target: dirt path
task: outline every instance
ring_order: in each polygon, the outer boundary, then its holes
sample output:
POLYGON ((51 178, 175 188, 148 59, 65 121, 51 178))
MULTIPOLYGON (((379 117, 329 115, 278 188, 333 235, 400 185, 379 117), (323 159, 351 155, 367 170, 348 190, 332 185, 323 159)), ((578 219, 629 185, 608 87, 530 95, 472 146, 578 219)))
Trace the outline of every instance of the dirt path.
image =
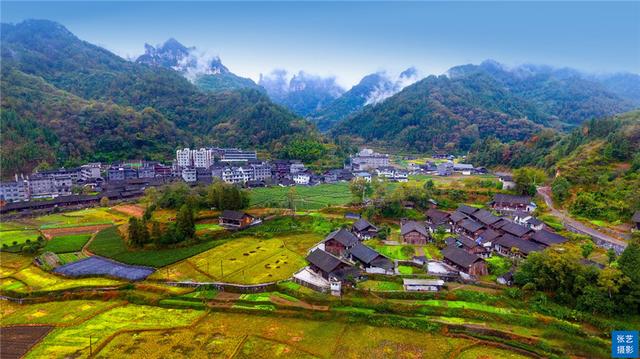
POLYGON ((76 227, 60 228, 43 229, 41 231, 45 237, 49 240, 54 237, 59 236, 78 234, 96 232, 100 230, 111 226, 111 224, 104 224, 102 225, 92 225, 84 226, 80 225, 76 227))
POLYGON ((618 254, 622 252, 627 245, 625 241, 618 239, 594 229, 572 218, 563 210, 555 208, 551 196, 551 191, 550 187, 540 187, 536 190, 543 198, 552 215, 560 218, 567 229, 571 231, 587 235, 593 238, 598 246, 606 248, 614 248, 618 254))
POLYGON ((97 231, 93 233, 90 238, 85 244, 80 251, 84 254, 88 256, 93 256, 94 254, 88 250, 88 248, 91 243, 95 238, 99 231, 97 231))

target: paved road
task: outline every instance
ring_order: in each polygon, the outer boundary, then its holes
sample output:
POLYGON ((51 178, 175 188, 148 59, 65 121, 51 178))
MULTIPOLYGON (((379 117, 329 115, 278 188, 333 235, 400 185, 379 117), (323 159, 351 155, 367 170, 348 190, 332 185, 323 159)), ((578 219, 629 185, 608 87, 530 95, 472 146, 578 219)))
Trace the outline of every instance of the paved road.
POLYGON ((565 211, 555 208, 551 196, 551 191, 550 187, 538 187, 537 192, 543 197, 545 202, 553 215, 561 219, 566 228, 571 231, 587 235, 593 238, 597 245, 606 248, 612 248, 619 254, 626 248, 627 244, 626 242, 618 239, 594 229, 568 216, 565 211))

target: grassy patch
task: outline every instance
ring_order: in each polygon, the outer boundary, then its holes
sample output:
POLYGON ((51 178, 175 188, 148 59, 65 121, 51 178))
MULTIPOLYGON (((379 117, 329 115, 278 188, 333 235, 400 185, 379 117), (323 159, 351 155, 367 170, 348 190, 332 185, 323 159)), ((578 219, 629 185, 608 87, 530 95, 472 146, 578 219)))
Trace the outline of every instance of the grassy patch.
POLYGON ((60 253, 75 252, 80 251, 82 248, 90 238, 92 234, 75 234, 73 235, 68 235, 55 237, 51 240, 46 243, 44 250, 56 253, 60 253))
POLYGON ((24 244, 28 240, 32 242, 36 242, 40 233, 36 230, 6 230, 0 231, 0 246, 6 245, 9 246, 13 246, 14 241, 19 245, 24 244))
POLYGON ((203 252, 224 243, 224 240, 217 240, 198 243, 190 246, 185 247, 145 250, 129 250, 116 227, 110 227, 99 232, 89 246, 89 250, 93 253, 119 261, 127 264, 151 266, 156 268, 168 265, 203 252))
POLYGON ((92 225, 105 224, 118 224, 126 222, 128 220, 128 216, 120 212, 104 208, 88 208, 82 210, 62 213, 52 214, 38 217, 33 221, 42 229, 61 228, 92 225))
POLYGON ((391 259, 408 260, 412 259, 415 253, 408 255, 409 251, 403 250, 404 246, 409 248, 412 246, 396 245, 384 245, 378 244, 376 240, 374 243, 368 242, 367 244, 383 255, 391 259))
POLYGON ((28 293, 32 291, 50 291, 90 287, 108 287, 120 285, 121 281, 104 278, 87 278, 69 279, 51 274, 43 271, 35 266, 30 266, 15 273, 9 278, 0 281, 0 290, 13 290, 22 293, 28 293), (22 285, 16 284, 16 280, 24 284, 22 285))
POLYGON ((386 281, 367 280, 359 284, 358 283, 358 287, 362 289, 376 291, 403 291, 403 285, 399 283, 386 281))
MULTIPOLYGON (((342 206, 351 202, 352 198, 348 183, 338 183, 334 184, 324 184, 306 187, 300 186, 294 188, 297 196, 296 204, 296 208, 302 210, 311 210, 320 209, 329 206, 342 206)), ((271 207, 280 208, 284 207, 290 188, 276 186, 278 187, 258 188, 251 190, 251 207, 271 207)))

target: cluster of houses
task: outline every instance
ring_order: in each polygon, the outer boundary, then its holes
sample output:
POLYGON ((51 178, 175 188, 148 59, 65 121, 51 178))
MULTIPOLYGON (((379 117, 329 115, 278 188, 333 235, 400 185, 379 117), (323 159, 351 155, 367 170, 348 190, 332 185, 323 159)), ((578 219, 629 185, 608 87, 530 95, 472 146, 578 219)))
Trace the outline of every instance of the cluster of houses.
POLYGON ((470 175, 475 174, 485 174, 489 171, 483 167, 474 167, 473 165, 464 163, 454 163, 451 159, 441 163, 429 162, 422 164, 410 163, 408 167, 412 174, 424 174, 442 176, 450 176, 454 174, 470 175))

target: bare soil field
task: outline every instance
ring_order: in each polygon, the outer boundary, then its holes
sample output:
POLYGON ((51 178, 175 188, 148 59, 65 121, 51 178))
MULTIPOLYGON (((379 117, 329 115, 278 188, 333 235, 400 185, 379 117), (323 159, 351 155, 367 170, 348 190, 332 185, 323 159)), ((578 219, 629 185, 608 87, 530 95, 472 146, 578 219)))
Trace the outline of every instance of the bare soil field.
POLYGON ((59 236, 71 235, 75 234, 92 233, 97 232, 103 229, 111 226, 111 224, 103 224, 99 225, 94 225, 73 227, 63 228, 56 228, 46 229, 40 230, 48 241, 49 240, 54 237, 59 236))
POLYGON ((139 218, 143 216, 145 210, 142 206, 134 204, 120 204, 113 207, 112 208, 112 209, 125 214, 139 218))
POLYGON ((49 326, 13 326, 0 328, 0 357, 6 359, 21 358, 26 353, 43 338, 46 336, 53 327, 49 326))

